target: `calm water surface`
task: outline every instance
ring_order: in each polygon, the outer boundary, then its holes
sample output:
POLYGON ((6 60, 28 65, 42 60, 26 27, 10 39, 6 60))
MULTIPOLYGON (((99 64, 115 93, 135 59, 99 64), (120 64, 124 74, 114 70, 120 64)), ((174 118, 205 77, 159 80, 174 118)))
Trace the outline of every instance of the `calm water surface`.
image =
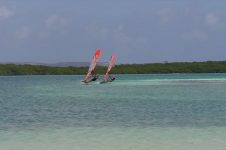
POLYGON ((41 150, 45 149, 52 150, 157 150, 226 150, 226 74, 171 74, 169 75, 118 75, 115 82, 107 84, 98 84, 98 82, 87 85, 81 85, 80 82, 84 76, 22 76, 0 77, 0 149, 5 150, 41 150))

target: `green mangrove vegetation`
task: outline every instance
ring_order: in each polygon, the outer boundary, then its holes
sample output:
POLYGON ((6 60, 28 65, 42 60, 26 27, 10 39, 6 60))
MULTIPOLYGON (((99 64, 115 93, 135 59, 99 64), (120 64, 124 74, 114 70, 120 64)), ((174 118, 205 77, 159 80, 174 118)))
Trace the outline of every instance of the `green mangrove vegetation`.
MULTIPOLYGON (((142 64, 125 64, 117 65, 112 69, 112 73, 115 74, 147 74, 168 73, 226 73, 226 61, 208 61, 206 62, 186 62, 164 63, 142 64)), ((88 69, 88 67, 53 67, 37 65, 27 65, 5 64, 0 64, 0 75, 77 75, 86 74, 88 69)), ((99 66, 95 69, 96 74, 97 73, 102 74, 106 71, 107 67, 99 66)))

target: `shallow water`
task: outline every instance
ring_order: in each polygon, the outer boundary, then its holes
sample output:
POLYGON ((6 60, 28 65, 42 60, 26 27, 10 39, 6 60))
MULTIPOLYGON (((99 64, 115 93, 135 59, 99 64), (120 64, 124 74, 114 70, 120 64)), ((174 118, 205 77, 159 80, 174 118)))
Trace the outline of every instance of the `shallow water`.
POLYGON ((96 82, 89 85, 81 85, 80 81, 84 76, 34 76, 0 77, 0 149, 9 150, 40 150, 44 149, 55 150, 109 150, 113 149, 126 150, 144 150, 148 149, 165 150, 185 150, 189 149, 198 150, 210 149, 221 150, 226 148, 226 74, 180 74, 160 75, 119 75, 115 82, 107 84, 99 84, 96 82))

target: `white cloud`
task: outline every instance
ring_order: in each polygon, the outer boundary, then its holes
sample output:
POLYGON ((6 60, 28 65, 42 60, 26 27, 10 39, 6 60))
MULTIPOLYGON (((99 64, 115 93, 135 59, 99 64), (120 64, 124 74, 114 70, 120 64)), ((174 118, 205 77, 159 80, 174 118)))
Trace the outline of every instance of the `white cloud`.
POLYGON ((206 13, 205 19, 206 25, 212 29, 217 30, 224 30, 226 29, 226 25, 223 21, 223 19, 221 19, 220 15, 217 15, 213 13, 208 13, 207 15, 206 13))
POLYGON ((19 39, 25 39, 29 37, 30 37, 30 36, 32 32, 30 28, 26 26, 25 26, 21 28, 16 31, 16 37, 19 39))
POLYGON ((110 30, 109 28, 105 27, 104 27, 99 30, 98 29, 99 37, 101 40, 105 40, 112 36, 113 34, 113 38, 121 41, 125 41, 126 37, 126 36, 123 30, 124 30, 124 27, 121 25, 120 25, 114 30, 110 30))
POLYGON ((106 40, 108 37, 110 32, 108 28, 103 28, 99 31, 100 37, 101 40, 106 40))
POLYGON ((217 15, 216 17, 216 15, 212 13, 208 13, 205 17, 206 23, 211 26, 218 25, 219 23, 219 19, 217 15))
POLYGON ((208 39, 208 36, 205 32, 196 30, 194 31, 193 31, 189 33, 184 34, 182 37, 186 39, 196 40, 203 41, 208 39))
POLYGON ((14 15, 15 13, 7 8, 5 7, 0 7, 0 20, 3 19, 9 18, 10 17, 14 15))
POLYGON ((131 39, 130 38, 124 30, 124 26, 123 25, 119 25, 114 29, 116 30, 113 30, 111 34, 112 34, 113 41, 114 39, 115 41, 120 43, 123 44, 128 44, 129 43, 131 39))
POLYGON ((40 39, 48 39, 48 38, 50 35, 50 33, 48 32, 43 31, 38 34, 38 35, 40 39))
POLYGON ((163 9, 158 12, 158 16, 159 16, 162 23, 166 23, 169 22, 173 17, 174 19, 175 13, 172 9, 170 9, 166 8, 164 9, 163 9))
POLYGON ((51 17, 47 18, 46 23, 47 27, 57 29, 55 28, 59 28, 65 26, 67 22, 65 18, 55 15, 52 15, 54 16, 49 16, 51 17))
POLYGON ((130 41, 130 39, 128 35, 122 31, 115 31, 113 34, 113 39, 116 41, 121 43, 122 44, 128 44, 130 41))
POLYGON ((124 26, 123 25, 119 25, 117 28, 118 31, 120 31, 124 30, 124 26))

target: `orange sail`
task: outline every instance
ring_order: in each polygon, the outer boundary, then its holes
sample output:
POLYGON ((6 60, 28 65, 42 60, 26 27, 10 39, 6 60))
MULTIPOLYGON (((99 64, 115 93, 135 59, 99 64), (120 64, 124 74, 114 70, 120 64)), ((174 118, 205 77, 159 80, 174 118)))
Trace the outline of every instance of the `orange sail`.
POLYGON ((99 61, 100 58, 102 54, 102 50, 101 49, 97 49, 95 53, 92 58, 89 68, 88 72, 84 80, 85 81, 87 82, 93 74, 94 70, 96 66, 99 61))

